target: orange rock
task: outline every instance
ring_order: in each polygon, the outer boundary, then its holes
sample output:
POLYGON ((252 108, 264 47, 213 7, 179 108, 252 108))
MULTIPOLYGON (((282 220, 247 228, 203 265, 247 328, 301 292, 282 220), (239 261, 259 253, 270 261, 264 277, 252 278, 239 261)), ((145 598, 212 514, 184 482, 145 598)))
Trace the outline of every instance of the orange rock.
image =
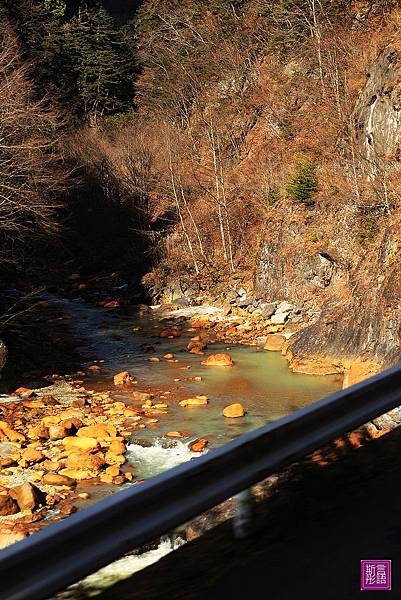
POLYGON ((27 400, 22 403, 25 408, 40 408, 45 406, 45 403, 41 400, 27 400))
POLYGON ((34 393, 32 389, 23 387, 19 387, 14 393, 18 395, 24 395, 25 397, 29 397, 34 395, 34 393))
POLYGON ((85 426, 80 428, 77 433, 77 437, 83 437, 99 439, 103 439, 109 437, 117 437, 117 430, 115 426, 110 424, 104 423, 100 423, 92 426, 85 426))
POLYGON ((210 366, 229 367, 233 366, 234 362, 232 358, 229 354, 225 353, 220 353, 222 354, 217 354, 208 356, 201 364, 206 366, 210 366))
POLYGON ((174 354, 170 353, 168 353, 164 355, 164 358, 168 360, 170 360, 174 358, 174 354))
POLYGON ((75 449, 84 451, 89 452, 93 450, 99 449, 99 445, 98 441, 94 438, 90 437, 77 437, 71 436, 63 439, 62 442, 66 450, 75 450, 75 449))
POLYGON ((3 549, 26 538, 28 536, 28 532, 24 531, 6 531, 0 530, 0 549, 3 549))
POLYGON ((114 384, 117 385, 128 385, 134 382, 135 381, 133 377, 128 371, 124 371, 124 372, 119 373, 114 376, 114 384))
POLYGON ((68 436, 70 432, 69 431, 68 429, 62 426, 58 425, 50 425, 48 429, 48 434, 49 439, 54 441, 58 440, 63 439, 68 436))
POLYGON ((27 482, 23 484, 12 488, 8 492, 10 497, 14 499, 17 503, 20 511, 29 510, 34 510, 46 504, 46 495, 38 488, 34 485, 27 482))
POLYGON ((70 418, 64 419, 58 424, 62 427, 66 428, 70 434, 74 433, 82 427, 83 427, 83 423, 81 420, 76 417, 72 417, 70 418))
POLYGON ((121 454, 116 454, 112 452, 107 452, 105 455, 105 462, 110 465, 121 465, 125 463, 127 459, 121 454))
POLYGON ((74 487, 76 484, 76 480, 72 479, 72 478, 65 475, 62 475, 58 473, 46 473, 42 480, 44 484, 57 486, 61 486, 74 487))
POLYGON ((117 308, 121 306, 121 304, 119 300, 112 300, 102 303, 102 305, 105 308, 117 308))
POLYGON ((126 448, 125 444, 121 441, 117 440, 115 440, 110 444, 109 449, 109 451, 116 454, 123 454, 126 452, 126 448))
POLYGON ((43 454, 39 451, 34 448, 27 448, 22 454, 22 459, 27 461, 29 464, 33 464, 37 463, 41 461, 45 458, 43 454))
POLYGON ((181 433, 182 432, 177 431, 172 431, 165 434, 165 437, 170 438, 181 438, 185 436, 181 433))
POLYGON ((25 436, 11 428, 5 421, 0 421, 0 438, 7 439, 13 442, 21 442, 25 441, 25 436))
POLYGON ((183 407, 194 406, 204 406, 208 404, 208 397, 203 395, 199 395, 192 398, 190 398, 183 400, 179 402, 179 405, 183 407))
POLYGON ((194 452, 202 452, 208 444, 208 440, 207 440, 203 438, 199 438, 189 444, 189 449, 194 452))
POLYGON ((228 418, 235 418, 242 417, 245 415, 245 411, 243 407, 240 403, 236 403, 226 406, 223 411, 223 415, 228 418))
POLYGON ((193 322, 191 330, 194 328, 200 328, 204 327, 208 322, 209 324, 209 316, 207 315, 201 315, 193 322))
POLYGON ((112 476, 110 477, 115 477, 119 475, 120 473, 120 468, 118 464, 114 464, 106 468, 105 471, 106 474, 112 476))
POLYGON ((0 516, 7 516, 15 514, 19 512, 19 508, 15 500, 12 498, 6 495, 0 495, 0 516))
POLYGON ((93 372, 97 372, 101 371, 101 367, 98 365, 91 365, 88 367, 88 371, 89 370, 93 372))
POLYGON ((51 460, 47 459, 41 465, 42 468, 53 472, 53 471, 57 471, 63 467, 61 466, 63 466, 61 462, 55 460, 51 460))
POLYGON ((275 334, 271 334, 267 336, 266 344, 265 342, 264 349, 266 350, 280 352, 283 348, 286 341, 286 339, 283 335, 275 334))
POLYGON ((161 362, 161 359, 158 357, 152 357, 148 359, 151 362, 157 363, 161 362))
POLYGON ((170 329, 165 329, 160 332, 159 335, 160 338, 177 338, 181 336, 181 334, 177 328, 172 328, 170 329))
POLYGON ((98 472, 105 463, 105 459, 102 453, 92 454, 87 453, 77 451, 79 452, 74 452, 69 455, 66 461, 66 465, 67 469, 81 470, 85 470, 89 471, 98 472))

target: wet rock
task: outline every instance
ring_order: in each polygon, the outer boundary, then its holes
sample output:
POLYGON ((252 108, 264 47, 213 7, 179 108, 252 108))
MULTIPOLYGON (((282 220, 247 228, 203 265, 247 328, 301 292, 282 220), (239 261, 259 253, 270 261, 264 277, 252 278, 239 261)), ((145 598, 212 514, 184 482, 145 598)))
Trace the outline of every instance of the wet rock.
POLYGON ((264 347, 265 350, 280 352, 282 349, 286 341, 286 339, 283 335, 277 334, 271 334, 267 336, 267 338, 264 347))
POLYGON ((185 436, 181 433, 182 432, 177 431, 170 431, 165 434, 165 437, 172 438, 181 438, 185 436))
POLYGON ((110 465, 115 465, 115 464, 119 465, 123 465, 127 460, 125 456, 121 454, 116 454, 112 452, 106 452, 105 457, 105 462, 110 465))
POLYGON ((128 385, 134 383, 135 379, 134 378, 128 371, 124 371, 124 372, 119 373, 114 376, 114 385, 128 385))
POLYGON ((9 490, 9 496, 15 500, 18 506, 21 511, 28 510, 34 510, 46 504, 46 494, 33 484, 28 482, 24 483, 24 484, 14 487, 9 490))
POLYGON ((165 329, 160 332, 159 335, 160 338, 177 338, 181 336, 181 335, 180 331, 176 328, 173 328, 169 329, 165 329))
POLYGON ((15 500, 9 496, 7 495, 0 495, 0 516, 7 516, 15 514, 19 512, 19 508, 15 500))
POLYGON ((243 407, 240 403, 236 403, 228 406, 224 408, 223 413, 224 416, 228 418, 235 418, 242 417, 245 415, 245 411, 243 407))
POLYGON ((61 486, 74 487, 77 481, 70 477, 56 473, 46 473, 42 480, 44 484, 56 486, 61 486))
POLYGON ((125 443, 119 440, 113 440, 110 445, 109 447, 109 451, 116 454, 122 454, 126 452, 126 448, 125 443))
POLYGON ((226 353, 217 354, 208 356, 201 364, 207 366, 230 367, 234 365, 234 361, 230 355, 226 353))
POLYGON ((164 355, 164 357, 166 360, 170 360, 174 359, 174 354, 170 353, 168 353, 164 355))
POLYGON ((158 357, 152 357, 149 359, 147 359, 151 362, 157 363, 161 362, 161 359, 158 357))
POLYGON ((199 452, 197 453, 203 452, 203 451, 206 447, 208 443, 208 440, 204 438, 199 438, 192 442, 188 445, 189 449, 193 452, 199 452))
POLYGON ((198 396, 186 399, 179 402, 179 405, 183 407, 198 406, 204 406, 208 404, 208 400, 207 396, 202 395, 198 395, 198 396))

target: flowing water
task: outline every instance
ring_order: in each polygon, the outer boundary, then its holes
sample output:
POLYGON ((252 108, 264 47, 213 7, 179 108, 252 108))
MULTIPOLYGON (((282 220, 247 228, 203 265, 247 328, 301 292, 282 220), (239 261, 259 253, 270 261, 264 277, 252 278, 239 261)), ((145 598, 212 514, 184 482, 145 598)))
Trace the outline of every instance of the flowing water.
POLYGON ((85 367, 100 360, 101 372, 89 376, 86 381, 89 386, 111 389, 116 400, 129 400, 130 392, 110 385, 114 374, 128 369, 138 380, 140 389, 146 388, 160 390, 169 406, 168 414, 160 417, 156 427, 139 430, 131 445, 129 455, 138 467, 137 474, 141 477, 149 477, 189 459, 193 454, 188 452, 185 444, 177 444, 175 448, 166 449, 160 442, 168 431, 186 432, 185 443, 200 436, 209 439, 209 448, 219 446, 247 432, 280 418, 341 388, 341 379, 337 376, 311 376, 292 373, 288 368, 288 363, 280 353, 270 352, 256 347, 215 344, 209 347, 209 353, 230 352, 235 364, 230 368, 217 368, 202 366, 203 357, 186 352, 186 346, 193 333, 185 332, 189 324, 183 323, 181 337, 173 340, 159 338, 158 333, 170 323, 157 311, 142 318, 128 309, 118 311, 92 307, 80 300, 58 300, 66 314, 70 315, 78 349, 85 367), (210 398, 207 407, 181 408, 176 401, 169 401, 169 396, 180 399, 202 393, 210 398), (222 416, 223 407, 239 401, 247 411, 245 418, 227 419, 222 416), (145 448, 135 443, 137 437, 153 444, 153 448, 145 448), (143 344, 151 344, 156 352, 152 354, 144 353, 143 344), (162 357, 167 353, 174 353, 175 361, 167 361, 162 357), (150 355, 160 357, 162 362, 149 362, 150 355), (202 382, 190 381, 195 376, 202 376, 202 382), (132 331, 139 326, 140 331, 132 331))
MULTIPOLYGON (((133 436, 128 447, 127 458, 134 466, 138 478, 149 478, 197 456, 188 449, 188 442, 198 437, 206 437, 209 441, 209 449, 219 446, 247 432, 280 418, 341 388, 342 380, 336 376, 310 376, 292 373, 288 368, 288 362, 278 353, 268 352, 256 347, 215 344, 209 347, 210 353, 229 352, 236 363, 230 368, 213 368, 200 365, 203 357, 186 352, 186 345, 193 334, 184 330, 190 325, 182 324, 182 337, 172 340, 159 338, 159 331, 170 324, 157 310, 143 318, 128 309, 115 311, 89 306, 80 300, 64 300, 48 298, 57 303, 71 321, 78 351, 82 358, 82 367, 97 363, 101 368, 100 373, 89 374, 85 385, 89 388, 111 390, 114 400, 129 400, 131 391, 113 387, 113 374, 128 369, 138 380, 138 389, 158 390, 169 407, 168 414, 161 416, 157 425, 140 430, 133 436), (202 393, 210 398, 207 407, 181 408, 176 400, 202 393), (222 416, 224 406, 238 401, 247 409, 246 417, 239 419, 227 419, 222 416), (165 432, 180 431, 186 434, 182 440, 173 441, 165 439, 165 432), (143 344, 153 345, 156 352, 151 355, 144 352, 143 344), (167 361, 162 357, 167 353, 174 353, 174 361, 167 361), (160 357, 162 362, 149 362, 150 356, 160 357), (202 381, 192 381, 194 376, 202 376, 202 381)), ((168 539, 162 538, 158 547, 136 556, 128 555, 89 577, 57 596, 57 600, 91 598, 116 581, 124 578, 158 560, 175 548, 168 539)), ((91 502, 99 500, 116 491, 116 486, 100 486, 91 490, 91 502)))

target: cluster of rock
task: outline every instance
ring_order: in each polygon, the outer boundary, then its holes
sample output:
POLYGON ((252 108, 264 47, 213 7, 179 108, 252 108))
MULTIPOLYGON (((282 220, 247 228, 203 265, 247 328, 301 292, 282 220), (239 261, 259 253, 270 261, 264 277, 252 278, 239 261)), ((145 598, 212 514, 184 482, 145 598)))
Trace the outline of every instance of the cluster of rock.
MULTIPOLYGON (((82 381, 76 381, 77 388, 65 382, 60 382, 42 390, 19 389, 0 404, 1 419, 0 426, 0 547, 6 546, 34 532, 51 509, 57 511, 54 519, 66 517, 77 509, 74 502, 89 500, 88 486, 99 484, 122 484, 126 482, 139 483, 131 465, 126 464, 126 439, 132 435, 133 430, 151 426, 159 421, 156 416, 167 413, 167 404, 154 401, 152 394, 134 390, 128 386, 129 402, 114 401, 110 392, 95 392, 81 388, 82 381)), ((131 386, 135 379, 125 372, 116 376, 117 385, 131 386)))
POLYGON ((238 288, 227 295, 226 300, 226 312, 229 313, 232 307, 236 307, 251 315, 260 316, 266 320, 270 320, 272 324, 280 325, 289 322, 296 324, 303 322, 302 308, 294 306, 288 302, 272 302, 266 303, 263 298, 247 294, 245 288, 238 288))

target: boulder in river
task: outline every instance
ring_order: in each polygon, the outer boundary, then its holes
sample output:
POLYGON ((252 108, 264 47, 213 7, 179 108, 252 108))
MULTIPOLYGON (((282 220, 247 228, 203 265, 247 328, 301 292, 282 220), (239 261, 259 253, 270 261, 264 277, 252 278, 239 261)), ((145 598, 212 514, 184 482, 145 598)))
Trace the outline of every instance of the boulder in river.
POLYGON ((236 403, 234 404, 228 405, 228 406, 224 408, 223 413, 224 416, 228 418, 235 418, 242 417, 245 415, 245 411, 243 407, 240 403, 236 403))
POLYGON ((132 383, 134 383, 135 379, 128 371, 124 371, 119 373, 114 376, 114 384, 117 385, 128 385, 132 383))
POLYGON ((193 452, 199 452, 197 453, 203 452, 203 451, 206 447, 208 443, 208 440, 204 438, 198 438, 192 442, 188 445, 189 449, 193 452))
POLYGON ((234 365, 234 361, 230 355, 226 353, 222 353, 220 354, 216 354, 208 356, 205 360, 203 360, 201 364, 207 366, 230 367, 234 365))

